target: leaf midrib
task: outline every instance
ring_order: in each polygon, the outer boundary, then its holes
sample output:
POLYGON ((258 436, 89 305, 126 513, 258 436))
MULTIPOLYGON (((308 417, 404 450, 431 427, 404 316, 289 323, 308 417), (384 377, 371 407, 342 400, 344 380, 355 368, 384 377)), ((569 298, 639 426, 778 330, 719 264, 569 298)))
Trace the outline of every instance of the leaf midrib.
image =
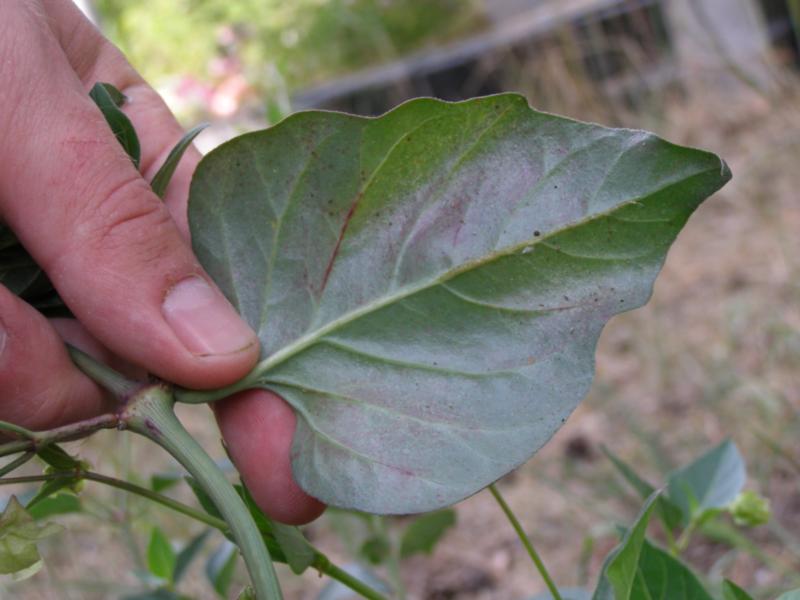
POLYGON ((538 236, 467 262, 419 285, 397 288, 394 292, 342 315, 314 331, 307 333, 258 363, 253 371, 257 380, 263 374, 314 344, 329 333, 362 317, 408 297, 446 282, 463 273, 473 270, 520 251, 525 248, 535 246, 553 237, 611 215, 631 205, 642 202, 670 188, 684 183, 691 179, 719 170, 719 166, 712 166, 651 191, 648 195, 634 198, 621 203, 606 211, 596 213, 543 235, 538 236))

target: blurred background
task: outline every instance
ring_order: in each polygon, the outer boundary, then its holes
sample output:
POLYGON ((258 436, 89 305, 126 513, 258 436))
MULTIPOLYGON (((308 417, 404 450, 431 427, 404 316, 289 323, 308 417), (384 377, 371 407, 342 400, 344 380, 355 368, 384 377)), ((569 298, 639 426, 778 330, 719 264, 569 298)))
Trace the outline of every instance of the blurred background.
MULTIPOLYGON (((675 244, 648 306, 612 320, 600 340, 597 378, 589 396, 549 445, 499 484, 558 582, 568 586, 593 586, 602 559, 616 543, 615 524, 632 522, 640 503, 601 451, 606 446, 659 486, 667 472, 730 436, 742 451, 748 468, 748 487, 771 499, 771 522, 753 529, 726 528, 696 536, 684 557, 713 582, 730 576, 761 600, 800 584, 800 167, 800 3, 796 0, 195 0, 85 0, 82 7, 162 94, 185 125, 212 123, 197 143, 207 150, 230 136, 274 123, 294 111, 320 107, 376 116, 408 98, 423 95, 455 100, 505 91, 522 92, 536 108, 604 124, 650 129, 675 142, 700 146, 720 154, 732 166, 733 181, 699 209, 675 244)), ((375 578, 403 581, 410 599, 528 599, 545 588, 491 497, 483 492, 455 507, 456 523, 429 554, 377 565, 362 545, 372 531, 398 532, 404 519, 370 520, 332 511, 305 529, 310 539, 341 564, 362 564, 375 578)), ((143 588, 143 551, 155 523, 179 546, 199 531, 197 526, 137 500, 93 488, 85 491, 85 514, 68 518, 69 530, 42 549, 48 567, 29 581, 4 588, 8 598, 119 598, 143 588)), ((147 482, 150 472, 176 468, 156 452, 113 434, 74 446, 99 469, 147 482)), ((289 599, 315 599, 326 582, 310 572, 299 578, 281 570, 289 599)), ((184 414, 197 435, 224 457, 209 413, 195 410, 184 414)), ((202 560, 181 590, 191 598, 216 597, 202 576, 202 560)), ((240 564, 233 581, 246 581, 240 564)))

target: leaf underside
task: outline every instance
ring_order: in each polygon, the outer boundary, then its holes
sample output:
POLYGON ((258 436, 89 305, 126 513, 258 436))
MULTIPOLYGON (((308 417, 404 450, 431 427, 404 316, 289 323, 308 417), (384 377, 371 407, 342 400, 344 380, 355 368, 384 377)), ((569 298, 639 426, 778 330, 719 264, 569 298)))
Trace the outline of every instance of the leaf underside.
POLYGON ((525 461, 554 434, 589 389, 597 337, 610 316, 644 304, 671 242, 696 206, 731 177, 726 166, 716 155, 673 145, 643 131, 609 129, 533 111, 521 95, 501 95, 452 104, 430 99, 410 101, 376 120, 328 112, 299 112, 269 130, 241 136, 210 153, 195 171, 188 214, 195 248, 199 260, 262 339, 262 360, 253 375, 259 385, 283 396, 299 415, 292 453, 294 476, 305 491, 329 504, 377 513, 409 513, 435 509, 469 496, 525 461))

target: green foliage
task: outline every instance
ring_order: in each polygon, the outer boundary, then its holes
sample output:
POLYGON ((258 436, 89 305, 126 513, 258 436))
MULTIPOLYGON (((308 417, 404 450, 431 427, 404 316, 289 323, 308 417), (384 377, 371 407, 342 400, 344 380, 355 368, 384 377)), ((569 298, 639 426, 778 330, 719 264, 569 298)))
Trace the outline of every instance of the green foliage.
POLYGON ((426 99, 414 100, 375 120, 324 112, 297 113, 269 130, 239 137, 210 152, 199 165, 190 190, 189 219, 195 253, 210 274, 261 338, 264 358, 246 382, 276 391, 299 415, 292 454, 295 479, 308 493, 331 505, 378 513, 409 513, 436 509, 471 495, 529 458, 558 429, 589 388, 597 337, 610 316, 645 303, 669 245, 696 206, 729 179, 729 170, 715 155, 673 145, 641 131, 608 129, 533 111, 519 95, 501 95, 452 104, 426 99))
POLYGON ((51 523, 38 523, 22 506, 13 495, 0 516, 0 574, 15 574, 19 577, 33 575, 41 565, 37 542, 62 530, 61 526, 51 523))
POLYGON ((186 133, 170 152, 165 161, 151 181, 151 187, 154 193, 162 199, 165 195, 168 184, 172 177, 178 164, 186 150, 190 147, 195 138, 205 129, 206 125, 201 125, 195 127, 186 133))
POLYGON ((147 549, 147 562, 148 568, 153 575, 165 581, 172 582, 176 563, 176 554, 167 536, 157 527, 153 527, 147 549))
POLYGON ((746 479, 744 462, 737 448, 730 440, 726 440, 687 466, 670 474, 668 481, 668 495, 671 501, 683 511, 684 523, 702 518, 704 513, 723 508, 735 499, 743 487, 746 479))
POLYGON ((90 96, 98 106, 112 131, 123 148, 133 162, 134 166, 138 169, 140 160, 141 149, 137 134, 131 122, 127 116, 120 108, 119 102, 124 100, 124 96, 110 84, 104 83, 96 83, 90 91, 90 96))
POLYGON ((136 3, 119 0, 98 0, 96 4, 106 30, 138 69, 150 80, 187 73, 205 80, 213 58, 231 56, 241 63, 250 80, 265 85, 265 65, 274 64, 293 89, 352 70, 397 57, 427 44, 447 39, 480 26, 482 22, 474 0, 397 0, 389 3, 378 0, 239 0, 235 2, 220 0, 152 0, 136 3))
POLYGON ((722 586, 723 600, 753 600, 749 594, 733 582, 725 579, 722 586))
POLYGON ((403 533, 400 549, 400 558, 406 558, 418 553, 430 554, 445 533, 456 524, 456 513, 451 509, 446 509, 423 515, 413 521, 403 533))
POLYGON ((639 571, 639 564, 645 542, 645 536, 650 517, 655 505, 659 493, 654 493, 648 498, 634 524, 628 529, 619 545, 607 557, 601 572, 598 588, 594 595, 594 600, 629 600, 639 571))
POLYGON ((226 598, 234 576, 239 554, 236 545, 229 541, 225 541, 212 553, 207 562, 205 568, 205 573, 213 588, 221 598, 226 598))

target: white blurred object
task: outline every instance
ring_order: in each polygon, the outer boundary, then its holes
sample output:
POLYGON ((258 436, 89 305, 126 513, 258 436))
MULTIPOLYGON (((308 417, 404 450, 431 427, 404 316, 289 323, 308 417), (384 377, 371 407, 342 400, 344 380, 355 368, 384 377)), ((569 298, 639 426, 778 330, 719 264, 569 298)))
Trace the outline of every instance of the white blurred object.
POLYGON ((94 10, 93 4, 91 0, 73 0, 76 5, 84 14, 91 21, 96 24, 97 24, 96 14, 94 10))

